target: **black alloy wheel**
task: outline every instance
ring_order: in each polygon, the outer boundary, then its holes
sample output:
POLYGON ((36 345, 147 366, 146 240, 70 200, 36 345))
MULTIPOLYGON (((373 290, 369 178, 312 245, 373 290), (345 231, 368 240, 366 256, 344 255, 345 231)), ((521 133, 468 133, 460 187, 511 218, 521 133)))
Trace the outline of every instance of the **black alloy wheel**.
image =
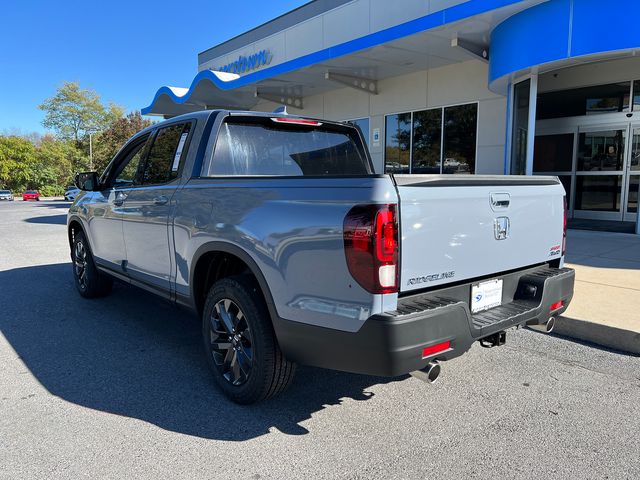
POLYGON ((251 331, 244 314, 238 305, 230 299, 224 298, 216 303, 210 316, 210 336, 211 352, 215 364, 224 378, 234 386, 242 385, 249 379, 253 365, 253 341, 251 331))
POLYGON ((90 247, 83 232, 80 231, 75 233, 71 247, 71 255, 74 281, 77 289, 81 296, 88 298, 94 298, 103 296, 107 294, 112 290, 113 278, 99 272, 94 262, 90 247))
POLYGON ((82 291, 87 291, 87 250, 84 243, 84 239, 83 239, 75 242, 73 259, 75 275, 78 287, 82 291))
POLYGON ((203 344, 209 365, 218 386, 229 399, 240 404, 252 404, 274 396, 282 392, 291 384, 296 368, 295 364, 284 357, 280 349, 273 327, 271 317, 262 293, 255 279, 249 275, 239 275, 220 279, 212 285, 207 295, 202 315, 202 326, 203 344))

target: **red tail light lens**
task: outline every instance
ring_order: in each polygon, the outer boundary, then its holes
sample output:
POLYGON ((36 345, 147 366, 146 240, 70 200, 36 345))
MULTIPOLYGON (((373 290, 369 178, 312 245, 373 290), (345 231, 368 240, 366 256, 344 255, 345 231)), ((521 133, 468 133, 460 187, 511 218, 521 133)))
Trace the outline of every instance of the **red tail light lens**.
POLYGON ((442 343, 430 346, 423 349, 422 354, 422 359, 433 355, 437 353, 443 352, 449 350, 451 347, 451 341, 447 341, 442 343))
POLYGON ((568 210, 566 196, 564 196, 563 199, 564 204, 563 223, 563 231, 562 252, 562 256, 564 256, 566 251, 566 247, 567 225, 567 208, 568 210))
POLYGON ((559 309, 563 307, 564 305, 563 301, 559 301, 554 303, 550 306, 550 312, 552 312, 559 309))
POLYGON ((381 294, 394 293, 398 291, 398 226, 396 210, 396 205, 392 204, 385 205, 359 205, 352 208, 345 217, 343 231, 346 259, 349 270, 354 279, 366 290, 372 293, 381 294))

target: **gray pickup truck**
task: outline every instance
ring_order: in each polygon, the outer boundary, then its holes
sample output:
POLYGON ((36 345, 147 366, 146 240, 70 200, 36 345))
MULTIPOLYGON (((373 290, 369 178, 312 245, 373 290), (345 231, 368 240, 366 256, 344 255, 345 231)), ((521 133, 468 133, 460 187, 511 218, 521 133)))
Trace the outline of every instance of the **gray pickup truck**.
POLYGON ((563 188, 556 177, 445 175, 377 175, 359 129, 348 124, 275 113, 205 111, 176 117, 143 130, 128 141, 100 176, 94 172, 78 174, 75 184, 82 190, 68 212, 68 232, 76 288, 84 298, 107 295, 114 279, 135 285, 197 312, 202 321, 202 336, 207 359, 220 388, 236 403, 254 403, 281 392, 291 383, 297 363, 364 374, 393 376, 409 373, 431 382, 438 376, 441 362, 464 354, 476 340, 488 347, 505 344, 506 328, 527 325, 550 332, 555 316, 565 311, 573 295, 574 271, 563 267, 566 230, 566 205, 563 188))

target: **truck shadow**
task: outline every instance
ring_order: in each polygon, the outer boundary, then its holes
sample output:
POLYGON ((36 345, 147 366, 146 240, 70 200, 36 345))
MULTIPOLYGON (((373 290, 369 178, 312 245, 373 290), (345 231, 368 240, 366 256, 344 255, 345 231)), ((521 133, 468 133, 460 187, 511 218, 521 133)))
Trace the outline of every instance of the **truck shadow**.
POLYGON ((47 215, 28 218, 23 220, 28 223, 43 224, 66 225, 67 219, 67 214, 61 214, 59 215, 47 215))
POLYGON ((370 386, 399 380, 355 375, 312 368, 301 367, 290 390, 281 396, 254 406, 238 406, 227 400, 218 390, 209 372, 202 351, 199 326, 193 314, 127 285, 116 284, 111 295, 106 299, 86 300, 79 297, 73 284, 70 263, 14 269, 0 272, 0 303, 3 307, 0 317, 0 331, 33 375, 50 393, 75 404, 105 412, 139 419, 172 431, 210 439, 241 441, 264 435, 274 428, 288 434, 297 435, 309 433, 301 423, 327 406, 340 404, 346 399, 364 401, 373 397, 370 386))

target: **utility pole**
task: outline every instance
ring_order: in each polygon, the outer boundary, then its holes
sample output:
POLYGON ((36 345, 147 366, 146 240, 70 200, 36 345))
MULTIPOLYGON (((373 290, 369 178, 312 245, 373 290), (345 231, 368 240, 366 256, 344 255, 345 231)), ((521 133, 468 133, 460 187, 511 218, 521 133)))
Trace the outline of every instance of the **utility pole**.
POLYGON ((89 140, 90 146, 89 144, 90 150, 90 160, 89 171, 93 171, 93 163, 92 144, 92 136, 93 132, 91 131, 89 131, 89 140))

